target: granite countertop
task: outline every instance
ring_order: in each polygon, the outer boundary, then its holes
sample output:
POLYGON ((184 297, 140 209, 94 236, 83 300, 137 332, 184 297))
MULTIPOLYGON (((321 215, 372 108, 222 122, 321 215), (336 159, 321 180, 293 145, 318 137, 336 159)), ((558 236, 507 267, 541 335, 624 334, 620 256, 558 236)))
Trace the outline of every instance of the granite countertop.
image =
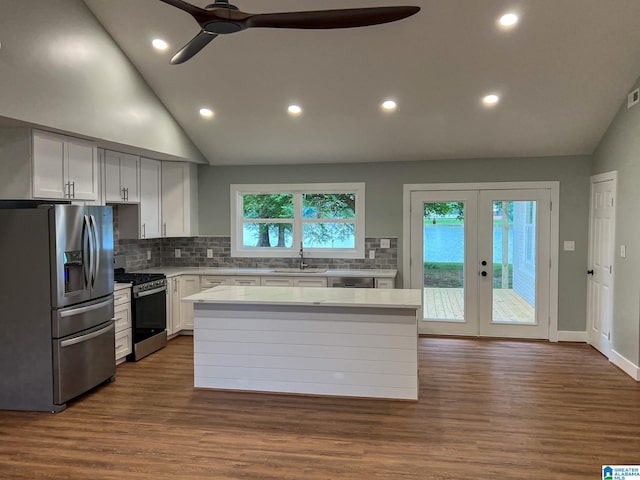
POLYGON ((169 277, 181 275, 209 275, 232 276, 299 276, 338 277, 365 277, 388 278, 395 278, 397 274, 397 269, 356 269, 350 270, 346 269, 336 270, 328 269, 324 271, 319 271, 313 268, 306 270, 279 268, 239 268, 217 267, 156 267, 156 268, 141 270, 138 272, 151 273, 162 273, 169 277))
POLYGON ((192 302, 196 304, 243 304, 276 305, 330 306, 351 307, 398 308, 418 309, 421 307, 422 293, 420 289, 347 289, 325 288, 242 286, 218 286, 190 296, 183 298, 183 302, 192 302))

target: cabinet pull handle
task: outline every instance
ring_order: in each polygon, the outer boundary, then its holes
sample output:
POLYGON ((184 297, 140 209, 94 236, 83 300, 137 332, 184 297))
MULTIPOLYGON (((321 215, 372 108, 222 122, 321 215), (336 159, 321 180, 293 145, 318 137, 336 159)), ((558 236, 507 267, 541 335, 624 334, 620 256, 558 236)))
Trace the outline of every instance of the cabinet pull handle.
POLYGON ((75 198, 75 181, 74 181, 72 183, 71 181, 72 190, 73 188, 72 198, 75 198))
POLYGON ((142 238, 146 238, 146 224, 143 223, 142 226, 142 238))
POLYGON ((121 189, 121 198, 124 202, 125 200, 125 189, 123 186, 121 189))
POLYGON ((163 236, 167 237, 167 228, 166 223, 167 222, 163 223, 163 236))

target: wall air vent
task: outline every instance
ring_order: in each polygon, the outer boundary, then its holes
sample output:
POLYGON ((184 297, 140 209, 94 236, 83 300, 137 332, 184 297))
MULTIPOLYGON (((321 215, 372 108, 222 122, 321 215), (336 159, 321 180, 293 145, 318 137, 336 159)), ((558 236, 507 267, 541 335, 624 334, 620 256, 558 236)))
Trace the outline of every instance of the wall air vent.
POLYGON ((630 108, 638 103, 640 99, 640 89, 636 89, 634 90, 628 94, 628 97, 627 108, 630 108))

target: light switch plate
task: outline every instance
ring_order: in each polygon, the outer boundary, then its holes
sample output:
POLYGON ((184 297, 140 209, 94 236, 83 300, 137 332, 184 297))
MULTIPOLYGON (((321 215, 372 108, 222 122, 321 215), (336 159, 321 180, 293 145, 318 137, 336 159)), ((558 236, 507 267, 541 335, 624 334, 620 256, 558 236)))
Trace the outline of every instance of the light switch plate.
POLYGON ((380 242, 380 247, 383 248, 390 248, 390 239, 381 239, 380 242))
POLYGON ((375 250, 369 250, 369 259, 375 259, 375 250))
POLYGON ((625 258, 626 256, 626 246, 624 245, 620 245, 620 256, 621 258, 625 258))
POLYGON ((564 241, 564 251, 575 251, 575 241, 564 241))
POLYGON ((213 258, 213 249, 207 249, 206 254, 207 258, 213 258))
POLYGON ((175 249, 175 258, 180 258, 181 256, 181 250, 179 249, 175 249))
POLYGON ((149 250, 147 250, 147 260, 151 260, 151 251, 149 250))

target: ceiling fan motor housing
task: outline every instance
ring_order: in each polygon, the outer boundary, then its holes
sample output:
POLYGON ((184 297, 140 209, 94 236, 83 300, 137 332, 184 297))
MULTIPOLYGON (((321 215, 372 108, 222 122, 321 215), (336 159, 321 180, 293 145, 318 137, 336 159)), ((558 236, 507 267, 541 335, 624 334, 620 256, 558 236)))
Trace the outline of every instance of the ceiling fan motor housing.
MULTIPOLYGON (((215 34, 228 34, 237 32, 243 30, 242 26, 232 21, 216 20, 202 25, 203 30, 208 33, 215 34)), ((229 3, 225 0, 218 0, 214 3, 210 4, 205 7, 206 10, 221 9, 233 10, 238 11, 238 7, 229 3)))

